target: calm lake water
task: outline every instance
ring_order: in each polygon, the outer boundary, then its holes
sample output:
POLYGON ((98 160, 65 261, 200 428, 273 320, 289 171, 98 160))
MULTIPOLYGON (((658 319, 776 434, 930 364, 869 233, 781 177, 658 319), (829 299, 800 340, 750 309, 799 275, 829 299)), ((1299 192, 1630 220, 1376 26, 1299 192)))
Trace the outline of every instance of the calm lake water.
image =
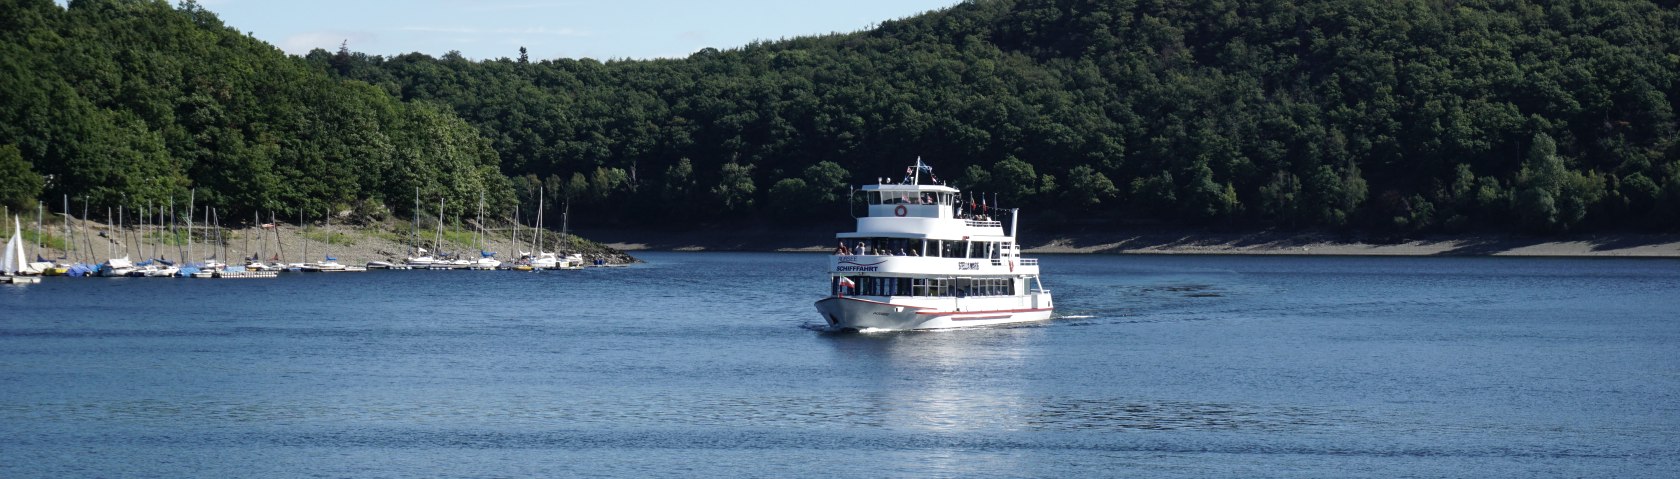
POLYGON ((643 253, 645 266, 552 273, 394 271, 347 275, 293 275, 274 280, 49 279, 40 285, 0 287, 0 477, 852 476, 1056 477, 1451 476, 1675 477, 1680 474, 1680 261, 1594 259, 1043 256, 1044 284, 1056 293, 1058 320, 1023 327, 862 335, 823 332, 811 303, 826 291, 823 255, 807 254, 643 253))

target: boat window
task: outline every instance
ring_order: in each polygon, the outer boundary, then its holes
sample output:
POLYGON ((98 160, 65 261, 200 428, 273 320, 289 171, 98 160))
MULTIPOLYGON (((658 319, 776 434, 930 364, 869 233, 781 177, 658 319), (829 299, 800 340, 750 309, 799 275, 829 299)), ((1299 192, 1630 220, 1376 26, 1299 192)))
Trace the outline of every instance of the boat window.
POLYGON ((969 296, 1011 296, 1016 294, 1017 286, 1016 280, 1009 278, 957 278, 952 280, 950 287, 952 295, 969 296))
MULTIPOLYGON (((880 277, 867 276, 850 277, 857 285, 854 291, 845 291, 856 295, 869 296, 905 296, 913 294, 914 289, 913 282, 910 278, 880 277)), ((842 292, 839 280, 835 279, 833 283, 833 290, 838 294, 842 292)))
POLYGON ((915 296, 950 296, 949 279, 917 278, 910 281, 910 286, 911 294, 915 296))
POLYGON ((877 191, 868 191, 867 194, 868 204, 872 205, 876 205, 881 204, 881 194, 877 191))

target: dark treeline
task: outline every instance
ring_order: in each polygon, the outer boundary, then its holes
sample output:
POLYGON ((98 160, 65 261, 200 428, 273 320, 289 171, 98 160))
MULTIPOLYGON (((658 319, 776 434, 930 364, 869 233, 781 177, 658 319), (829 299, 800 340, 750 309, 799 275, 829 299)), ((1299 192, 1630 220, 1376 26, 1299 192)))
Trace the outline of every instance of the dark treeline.
POLYGON ((736 221, 814 221, 843 215, 846 184, 895 175, 920 156, 961 189, 998 194, 1006 206, 1030 207, 1036 224, 1082 228, 1138 220, 1221 227, 1345 228, 1372 232, 1670 230, 1680 224, 1680 143, 1675 112, 1680 95, 1680 9, 1674 1, 1154 1, 978 0, 851 34, 799 38, 655 61, 531 60, 523 56, 473 62, 457 54, 380 56, 319 50, 297 60, 224 27, 195 5, 113 0, 72 2, 68 13, 43 1, 1 0, 26 14, 4 20, 5 79, 33 93, 7 92, 0 145, 14 144, 37 172, 51 175, 43 189, 103 196, 208 188, 235 207, 358 205, 404 211, 416 185, 440 191, 462 206, 483 187, 503 206, 515 199, 530 206, 540 186, 587 224, 686 226, 736 221))
POLYGON ((254 211, 294 219, 301 214, 317 219, 330 210, 353 210, 372 215, 387 214, 386 203, 408 212, 417 188, 434 211, 439 197, 447 197, 452 212, 476 211, 479 191, 485 191, 493 205, 511 205, 510 182, 498 170, 498 156, 485 138, 443 106, 420 102, 401 102, 375 87, 333 77, 221 23, 214 15, 190 1, 175 7, 161 1, 113 0, 72 0, 65 9, 48 0, 0 0, 0 85, 0 178, 0 200, 33 210, 37 196, 57 212, 64 194, 72 196, 72 209, 79 217, 84 199, 97 219, 110 207, 136 208, 174 203, 183 216, 190 192, 196 188, 197 206, 215 206, 222 218, 249 219, 254 211))

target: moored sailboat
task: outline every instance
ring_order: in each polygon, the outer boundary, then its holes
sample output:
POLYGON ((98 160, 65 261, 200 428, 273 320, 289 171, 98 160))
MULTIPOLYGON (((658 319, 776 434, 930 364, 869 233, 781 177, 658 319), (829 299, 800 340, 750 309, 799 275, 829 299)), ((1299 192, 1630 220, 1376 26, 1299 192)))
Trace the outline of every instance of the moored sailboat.
POLYGON ((20 217, 14 217, 14 226, 12 234, 5 247, 4 253, 0 257, 0 282, 12 284, 19 284, 38 283, 41 279, 27 274, 31 274, 23 252, 20 217))

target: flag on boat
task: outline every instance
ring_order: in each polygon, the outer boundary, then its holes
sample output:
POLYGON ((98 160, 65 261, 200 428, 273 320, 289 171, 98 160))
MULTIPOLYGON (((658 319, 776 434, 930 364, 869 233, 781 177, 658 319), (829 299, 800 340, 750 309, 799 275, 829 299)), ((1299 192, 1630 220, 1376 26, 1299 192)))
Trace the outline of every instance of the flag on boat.
POLYGON ((855 288, 857 284, 848 277, 840 277, 839 284, 848 288, 855 288))

